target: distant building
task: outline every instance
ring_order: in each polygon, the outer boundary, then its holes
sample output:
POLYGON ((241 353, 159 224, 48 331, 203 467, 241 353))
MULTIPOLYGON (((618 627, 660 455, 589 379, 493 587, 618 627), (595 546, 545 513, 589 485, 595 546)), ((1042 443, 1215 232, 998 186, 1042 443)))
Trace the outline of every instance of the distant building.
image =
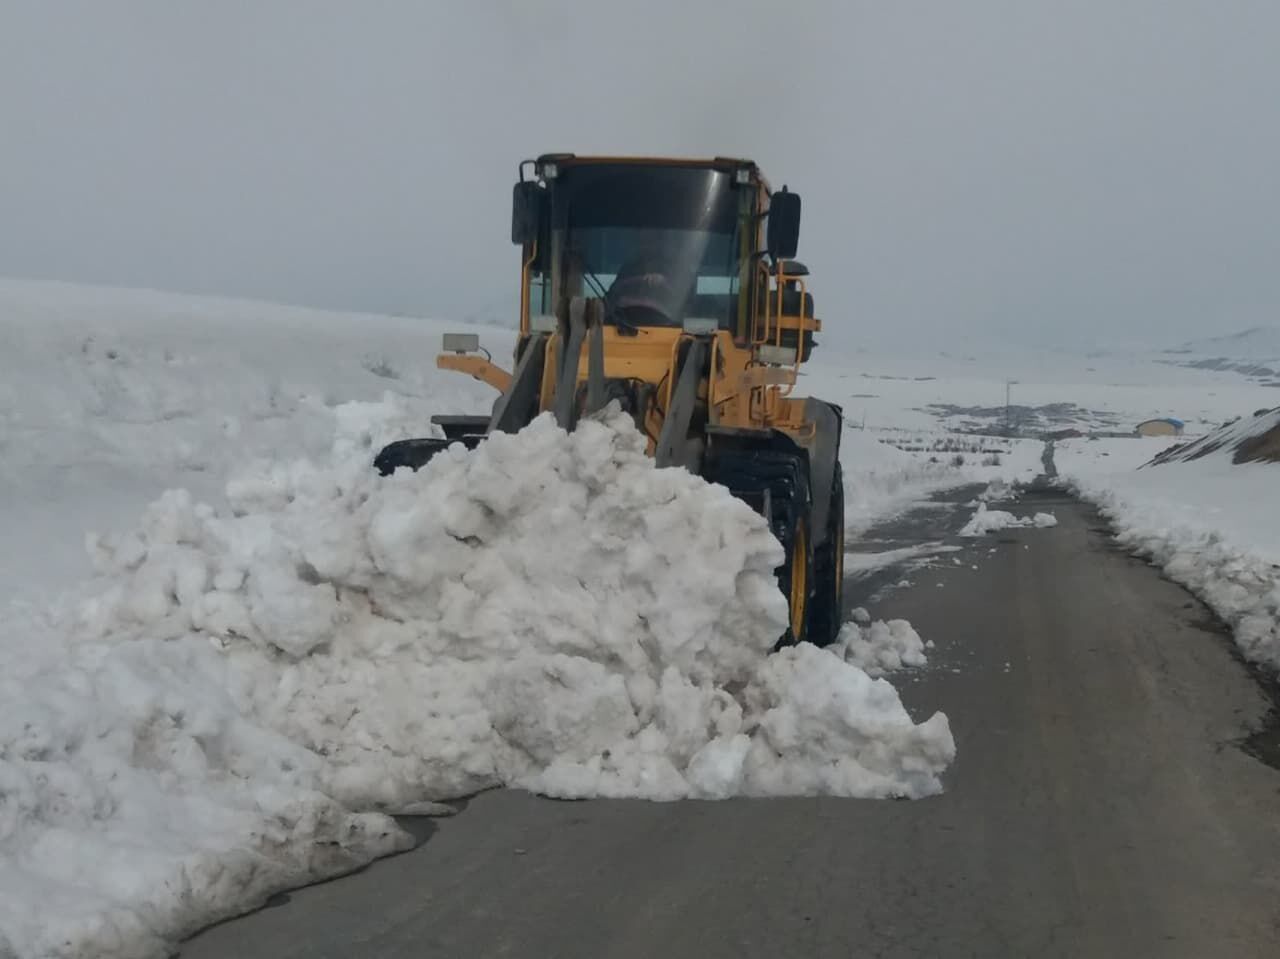
POLYGON ((1135 433, 1140 436, 1178 436, 1183 434, 1185 424, 1180 420, 1173 418, 1158 418, 1148 420, 1138 424, 1135 429, 1135 433))

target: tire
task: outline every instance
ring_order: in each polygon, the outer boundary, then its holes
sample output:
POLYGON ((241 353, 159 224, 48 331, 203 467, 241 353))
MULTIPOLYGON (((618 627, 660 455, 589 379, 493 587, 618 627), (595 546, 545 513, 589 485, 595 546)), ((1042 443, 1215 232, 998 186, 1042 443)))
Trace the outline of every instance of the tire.
POLYGON ((808 634, 815 580, 811 529, 812 509, 808 463, 803 455, 785 450, 749 449, 718 451, 709 457, 703 473, 704 478, 722 485, 768 519, 772 531, 785 550, 786 561, 776 571, 780 590, 788 600, 789 625, 777 643, 779 647, 805 641, 808 634))
POLYGON ((814 593, 811 600, 807 637, 814 645, 825 646, 834 642, 839 634, 843 618, 844 503, 844 492, 841 466, 837 463, 834 471, 826 541, 815 553, 814 566, 814 593))
POLYGON ((814 578, 814 569, 808 510, 802 515, 798 516, 790 532, 789 542, 784 540, 783 545, 788 555, 787 561, 778 573, 779 585, 788 601, 789 626, 778 645, 792 645, 808 641, 814 578))

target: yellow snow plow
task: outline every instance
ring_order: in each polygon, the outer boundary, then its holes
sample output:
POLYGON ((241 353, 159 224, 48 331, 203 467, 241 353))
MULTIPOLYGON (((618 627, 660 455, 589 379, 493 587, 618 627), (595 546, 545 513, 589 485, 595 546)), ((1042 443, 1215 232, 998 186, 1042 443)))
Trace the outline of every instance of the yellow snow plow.
POLYGON ((516 432, 541 413, 551 412, 563 428, 615 401, 633 417, 659 467, 680 466, 723 485, 764 515, 788 555, 778 579, 791 608, 788 640, 826 644, 835 639, 842 618, 843 488, 838 457, 843 415, 835 404, 794 395, 799 367, 808 360, 821 327, 807 285, 808 271, 796 256, 801 208, 799 195, 770 185, 752 161, 726 158, 700 160, 548 154, 521 164, 513 195, 512 241, 520 247, 520 323, 510 372, 493 363, 473 334, 448 334, 437 364, 489 383, 499 394, 489 416, 432 417, 445 437, 397 441, 380 451, 374 465, 385 475, 403 466, 416 469, 454 441, 474 446, 492 431, 516 432))

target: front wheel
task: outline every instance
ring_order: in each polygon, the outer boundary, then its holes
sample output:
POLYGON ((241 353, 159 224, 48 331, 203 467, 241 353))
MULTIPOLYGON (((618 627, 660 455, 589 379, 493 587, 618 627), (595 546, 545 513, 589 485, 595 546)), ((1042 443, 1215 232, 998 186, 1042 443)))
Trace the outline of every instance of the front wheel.
POLYGON ((814 569, 814 591, 811 601, 807 631, 808 641, 819 646, 825 646, 835 642, 840 630, 843 617, 844 508, 844 491, 841 466, 837 463, 834 473, 827 521, 826 542, 815 552, 814 569))
POLYGON ((813 567, 807 515, 797 518, 791 531, 790 542, 784 544, 788 550, 788 558, 779 575, 780 585, 789 602, 789 630, 783 640, 784 644, 805 642, 809 638, 810 602, 813 585, 813 567))
POLYGON ((778 641, 777 648, 804 641, 809 634, 815 579, 810 483, 807 459, 801 454, 785 449, 749 448, 713 450, 704 462, 703 478, 727 487, 733 494, 764 515, 784 551, 784 564, 776 569, 778 586, 789 605, 787 628, 778 641))

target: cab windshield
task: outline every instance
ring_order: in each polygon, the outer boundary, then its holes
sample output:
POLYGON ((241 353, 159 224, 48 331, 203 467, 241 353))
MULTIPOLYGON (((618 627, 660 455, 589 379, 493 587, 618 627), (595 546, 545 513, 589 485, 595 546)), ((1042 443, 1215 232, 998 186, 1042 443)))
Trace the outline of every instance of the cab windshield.
POLYGON ((720 327, 729 327, 736 313, 740 274, 740 197, 725 172, 697 168, 605 164, 567 167, 555 183, 552 204, 552 251, 563 294, 604 298, 608 321, 628 325, 680 325, 688 316, 714 319, 720 327))

